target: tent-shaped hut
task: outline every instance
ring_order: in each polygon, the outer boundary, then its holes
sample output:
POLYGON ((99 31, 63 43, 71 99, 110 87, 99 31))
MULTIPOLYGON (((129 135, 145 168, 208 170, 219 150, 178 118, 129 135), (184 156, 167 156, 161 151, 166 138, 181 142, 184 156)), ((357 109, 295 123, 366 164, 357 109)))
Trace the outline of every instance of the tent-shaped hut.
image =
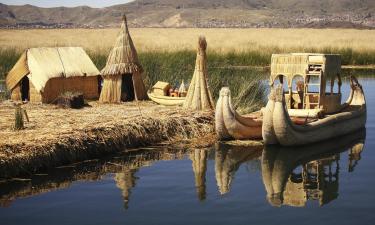
POLYGON ((100 72, 103 77, 103 86, 99 101, 103 103, 117 103, 124 101, 143 100, 147 98, 146 91, 142 78, 143 69, 139 62, 137 53, 130 35, 129 32, 125 15, 124 14, 121 29, 121 30, 116 40, 114 48, 110 52, 105 68, 100 72))
POLYGON ((79 47, 61 47, 57 48, 31 48, 25 51, 15 65, 8 74, 6 78, 7 89, 11 91, 11 99, 17 101, 26 100, 32 102, 52 103, 61 93, 69 91, 81 92, 86 99, 97 99, 99 96, 98 78, 100 73, 89 57, 83 49, 79 47))
POLYGON ((214 103, 213 98, 208 86, 207 75, 207 58, 206 53, 207 43, 205 37, 199 37, 197 55, 195 69, 191 83, 188 90, 186 99, 183 106, 186 108, 194 110, 212 110, 214 107, 214 103))

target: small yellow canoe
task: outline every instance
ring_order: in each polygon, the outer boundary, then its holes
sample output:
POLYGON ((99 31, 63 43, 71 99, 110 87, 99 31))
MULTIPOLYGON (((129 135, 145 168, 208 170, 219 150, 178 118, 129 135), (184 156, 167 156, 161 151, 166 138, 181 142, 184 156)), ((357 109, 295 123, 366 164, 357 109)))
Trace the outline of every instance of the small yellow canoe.
POLYGON ((168 96, 156 95, 152 93, 149 92, 147 93, 150 99, 155 102, 161 105, 172 106, 178 106, 183 105, 184 101, 185 101, 186 97, 172 97, 168 96))

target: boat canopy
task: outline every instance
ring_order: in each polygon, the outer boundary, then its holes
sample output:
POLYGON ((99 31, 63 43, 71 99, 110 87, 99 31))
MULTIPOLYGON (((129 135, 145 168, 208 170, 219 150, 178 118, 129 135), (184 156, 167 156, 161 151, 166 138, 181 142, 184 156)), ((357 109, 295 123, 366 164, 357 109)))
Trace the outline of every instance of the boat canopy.
POLYGON ((337 54, 327 54, 305 53, 291 53, 289 54, 273 54, 271 60, 271 74, 270 81, 272 85, 278 76, 282 75, 287 78, 288 86, 291 86, 294 76, 299 75, 303 77, 306 81, 306 77, 311 73, 319 73, 324 84, 326 80, 334 80, 341 72, 341 56, 337 54))
MULTIPOLYGON (((332 113, 340 109, 341 97, 341 86, 342 84, 340 75, 341 71, 341 56, 337 54, 298 53, 292 53, 288 54, 273 54, 271 60, 271 68, 270 85, 274 86, 277 77, 282 84, 287 83, 288 89, 288 93, 285 93, 288 109, 314 109, 322 110, 326 113, 332 113), (334 88, 335 80, 337 80, 338 88, 338 92, 334 94, 334 88), (330 90, 326 90, 326 85, 330 83, 330 90), (297 80, 297 77, 302 77, 303 80, 297 80)), ((306 112, 311 115, 311 111, 306 112)))

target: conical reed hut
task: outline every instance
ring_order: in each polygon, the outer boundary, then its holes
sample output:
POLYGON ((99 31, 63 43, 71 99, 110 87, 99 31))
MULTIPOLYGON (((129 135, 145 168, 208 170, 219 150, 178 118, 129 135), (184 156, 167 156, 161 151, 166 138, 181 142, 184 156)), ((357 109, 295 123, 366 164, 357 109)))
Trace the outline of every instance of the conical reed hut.
POLYGON ((214 110, 214 103, 213 98, 208 86, 207 75, 207 57, 206 53, 207 43, 204 36, 199 37, 197 55, 195 69, 188 91, 186 99, 183 106, 188 109, 197 110, 214 110))
POLYGON ((143 100, 147 98, 146 91, 142 78, 143 69, 139 62, 137 53, 128 29, 126 17, 124 14, 120 32, 116 40, 115 45, 109 54, 105 68, 101 72, 103 79, 103 85, 99 101, 103 103, 119 103, 123 101, 143 100))

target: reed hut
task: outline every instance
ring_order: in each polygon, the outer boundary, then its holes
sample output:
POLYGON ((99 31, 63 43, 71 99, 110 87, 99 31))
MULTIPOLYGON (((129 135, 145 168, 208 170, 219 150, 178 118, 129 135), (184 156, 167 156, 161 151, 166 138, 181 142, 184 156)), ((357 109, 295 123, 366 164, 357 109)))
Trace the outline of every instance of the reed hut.
POLYGON ((206 53, 207 43, 205 37, 201 36, 198 41, 198 45, 196 63, 194 72, 192 80, 188 90, 186 99, 183 105, 185 108, 195 110, 214 110, 214 103, 213 98, 208 86, 207 75, 207 57, 206 53))
POLYGON ((142 74, 143 70, 141 65, 139 62, 137 53, 128 29, 126 17, 124 14, 120 32, 116 40, 115 45, 109 54, 105 68, 100 72, 103 77, 103 85, 99 101, 103 103, 119 103, 123 101, 143 100, 147 98, 146 90, 142 78, 142 74))
POLYGON ((11 91, 11 99, 17 101, 27 101, 34 102, 51 103, 58 98, 58 96, 65 92, 79 92, 83 94, 86 99, 97 99, 99 96, 99 90, 98 79, 100 73, 84 50, 80 47, 60 47, 56 48, 31 48, 26 50, 21 56, 17 62, 8 74, 6 78, 7 89, 11 91))

